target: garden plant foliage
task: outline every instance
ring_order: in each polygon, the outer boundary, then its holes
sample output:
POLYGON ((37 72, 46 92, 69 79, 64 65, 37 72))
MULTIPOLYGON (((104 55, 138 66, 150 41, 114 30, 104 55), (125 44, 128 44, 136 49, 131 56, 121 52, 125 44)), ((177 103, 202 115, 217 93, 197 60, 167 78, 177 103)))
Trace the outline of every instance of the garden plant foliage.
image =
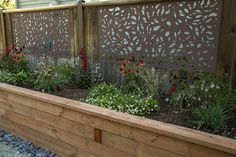
POLYGON ((123 112, 135 115, 142 116, 149 114, 158 109, 158 102, 150 97, 143 98, 142 96, 134 94, 128 93, 130 94, 123 94, 122 90, 115 86, 116 85, 100 84, 92 89, 86 102, 93 104, 110 109, 121 112, 123 112))
POLYGON ((227 120, 231 118, 229 116, 231 112, 235 107, 236 101, 236 95, 235 91, 231 90, 223 81, 213 74, 201 74, 197 80, 189 82, 190 83, 180 85, 176 93, 173 94, 171 100, 173 105, 181 110, 185 108, 191 108, 195 117, 194 121, 197 125, 198 129, 202 128, 206 128, 210 129, 214 131, 223 130, 226 125, 227 120))

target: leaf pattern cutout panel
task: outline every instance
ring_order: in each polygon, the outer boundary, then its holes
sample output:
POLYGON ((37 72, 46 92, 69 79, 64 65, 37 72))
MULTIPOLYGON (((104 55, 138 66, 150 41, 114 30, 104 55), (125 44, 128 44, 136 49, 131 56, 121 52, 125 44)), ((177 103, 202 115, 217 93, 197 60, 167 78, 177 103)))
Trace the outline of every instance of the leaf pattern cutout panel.
POLYGON ((58 57, 56 58, 65 57, 70 57, 71 53, 71 45, 72 25, 72 11, 69 9, 64 9, 60 10, 56 10, 37 12, 14 13, 11 15, 12 21, 13 33, 14 43, 16 47, 25 47, 26 54, 33 55, 41 56, 44 54, 51 57, 58 57))
POLYGON ((203 71, 215 71, 217 56, 222 4, 222 0, 185 0, 181 1, 172 1, 155 3, 127 5, 98 7, 99 15, 99 48, 101 61, 106 62, 120 62, 120 60, 130 57, 134 58, 138 60, 143 60, 147 65, 159 68, 179 69, 203 71))

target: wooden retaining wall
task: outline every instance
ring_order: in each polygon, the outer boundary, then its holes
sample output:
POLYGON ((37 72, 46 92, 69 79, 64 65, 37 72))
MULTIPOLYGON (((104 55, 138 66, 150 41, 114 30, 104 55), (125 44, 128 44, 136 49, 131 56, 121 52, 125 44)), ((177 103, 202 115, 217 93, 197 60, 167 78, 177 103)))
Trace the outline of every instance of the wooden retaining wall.
POLYGON ((63 157, 236 157, 236 141, 229 139, 185 128, 164 123, 113 111, 75 101, 30 90, 4 84, 0 84, 0 127, 5 129, 12 133, 22 137, 35 143, 44 148, 48 148, 63 157))

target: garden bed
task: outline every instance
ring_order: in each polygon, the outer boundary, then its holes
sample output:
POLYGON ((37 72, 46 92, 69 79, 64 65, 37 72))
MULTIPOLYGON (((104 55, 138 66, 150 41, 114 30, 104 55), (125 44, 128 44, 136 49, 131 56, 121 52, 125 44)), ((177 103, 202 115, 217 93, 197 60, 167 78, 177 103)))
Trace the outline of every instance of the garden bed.
POLYGON ((141 153, 145 156, 153 157, 158 155, 168 157, 197 157, 201 156, 214 157, 232 157, 236 155, 236 141, 226 138, 193 130, 143 118, 113 111, 63 98, 42 93, 5 84, 0 84, 0 109, 1 113, 0 122, 0 126, 11 132, 24 137, 42 146, 51 150, 60 156, 100 156, 106 156, 121 157, 119 156, 133 157, 137 156, 141 153))
MULTIPOLYGON (((172 105, 163 98, 160 102, 160 110, 149 115, 145 118, 149 118, 155 120, 173 124, 176 125, 194 129, 198 129, 197 128, 193 121, 194 117, 194 116, 191 110, 187 109, 186 109, 182 111, 174 110, 172 105)), ((231 119, 229 120, 227 120, 227 127, 222 130, 215 131, 208 129, 199 129, 202 131, 218 135, 223 136, 230 138, 236 139, 236 112, 234 112, 230 114, 231 119)))
POLYGON ((2 54, 0 62, 0 82, 28 88, 46 93, 81 101, 91 104, 121 112, 143 117, 148 117, 153 119, 204 131, 232 138, 235 138, 235 125, 236 91, 230 89, 228 85, 215 75, 208 73, 200 73, 181 70, 168 70, 146 67, 144 61, 141 59, 138 60, 133 56, 122 59, 119 67, 120 75, 120 85, 105 83, 102 71, 101 65, 96 63, 90 64, 83 48, 80 52, 81 56, 72 63, 67 61, 60 63, 53 62, 51 58, 47 56, 42 57, 37 68, 33 69, 29 64, 24 52, 24 47, 20 48, 12 47, 2 54))
POLYGON ((50 62, 50 58, 43 57, 37 69, 30 68, 22 50, 11 49, 0 59, 0 82, 8 83, 0 85, 0 126, 8 131, 27 138, 43 147, 48 148, 60 156, 79 156, 104 157, 117 156, 136 157, 141 153, 145 156, 156 156, 156 154, 167 157, 197 157, 201 156, 228 157, 236 156, 236 142, 235 140, 204 133, 183 127, 196 129, 228 137, 235 138, 235 120, 232 116, 235 112, 236 94, 223 81, 212 74, 206 73, 202 74, 178 70, 169 72, 164 70, 146 67, 142 60, 137 61, 133 58, 123 60, 119 68, 122 78, 121 85, 105 83, 102 76, 101 69, 97 64, 88 66, 88 60, 84 57, 72 64, 68 62, 59 64, 50 62), (18 54, 22 54, 18 60, 14 60, 18 54), (33 90, 23 89, 15 86, 25 87, 33 90), (84 104, 74 100, 84 101, 84 104), (143 117, 155 119, 154 121, 143 117), (173 123, 168 124, 162 122, 173 123), (16 86, 6 85, 11 84, 16 86), (171 124, 181 125, 176 126, 171 124))
MULTIPOLYGON (((168 97, 170 97, 168 95, 164 95, 159 99, 157 100, 161 103, 159 103, 159 110, 150 114, 145 116, 146 118, 168 123, 193 129, 197 129, 197 127, 195 123, 194 122, 194 116, 191 110, 192 109, 185 109, 182 111, 176 110, 170 102, 168 97)), ((214 130, 205 128, 201 128, 198 130, 202 131, 234 139, 236 139, 236 112, 232 112, 230 116, 230 119, 225 123, 227 123, 226 127, 220 130, 214 130)), ((84 102, 88 96, 90 91, 89 89, 64 89, 66 90, 52 92, 51 94, 67 98, 84 102)))

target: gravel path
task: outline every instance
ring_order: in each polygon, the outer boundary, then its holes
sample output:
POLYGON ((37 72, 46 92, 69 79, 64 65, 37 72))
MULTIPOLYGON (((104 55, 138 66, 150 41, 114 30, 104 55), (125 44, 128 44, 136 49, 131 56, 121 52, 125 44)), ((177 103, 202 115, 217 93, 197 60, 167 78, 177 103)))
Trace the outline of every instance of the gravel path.
POLYGON ((0 157, 59 157, 57 156, 48 150, 45 150, 39 147, 28 141, 25 141, 20 138, 13 135, 3 130, 0 130, 0 157))

